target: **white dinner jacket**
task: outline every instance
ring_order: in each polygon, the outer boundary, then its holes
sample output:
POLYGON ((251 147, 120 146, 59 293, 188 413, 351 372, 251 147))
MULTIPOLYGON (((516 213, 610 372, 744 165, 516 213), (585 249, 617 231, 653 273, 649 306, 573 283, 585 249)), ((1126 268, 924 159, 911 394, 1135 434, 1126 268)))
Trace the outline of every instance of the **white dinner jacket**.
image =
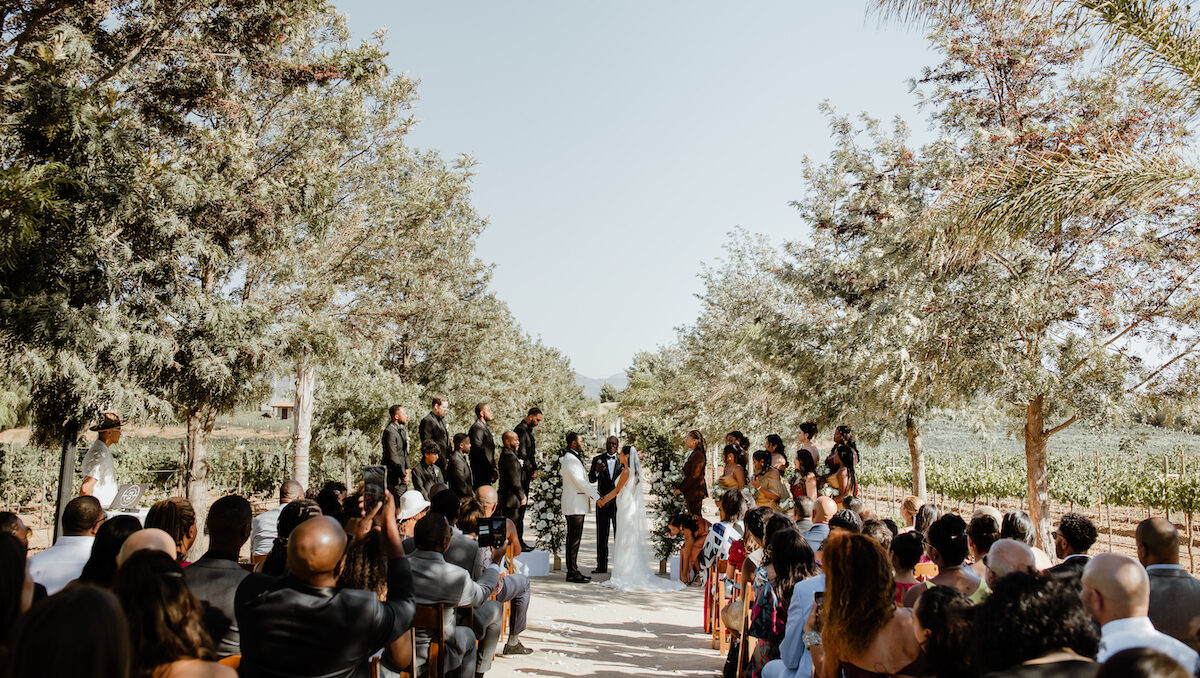
POLYGON ((563 515, 583 515, 588 513, 588 497, 598 501, 599 495, 596 489, 589 483, 581 461, 576 455, 569 451, 564 451, 560 459, 560 466, 563 482, 561 503, 563 515))

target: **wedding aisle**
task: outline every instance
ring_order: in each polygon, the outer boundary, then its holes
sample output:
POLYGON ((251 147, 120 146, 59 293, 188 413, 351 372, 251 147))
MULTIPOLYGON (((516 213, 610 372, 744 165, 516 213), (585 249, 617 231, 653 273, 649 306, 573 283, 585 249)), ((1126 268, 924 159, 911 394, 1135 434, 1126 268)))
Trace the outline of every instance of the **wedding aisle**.
MULTIPOLYGON (((693 587, 670 593, 620 593, 601 586, 608 574, 594 575, 590 584, 565 583, 564 572, 552 572, 551 576, 532 579, 533 601, 529 616, 529 629, 522 636, 523 643, 536 651, 531 655, 511 657, 497 656, 488 678, 510 678, 518 676, 548 676, 566 678, 593 676, 714 676, 719 674, 723 661, 701 627, 703 596, 701 587, 693 587)), ((580 553, 580 568, 587 574, 595 567, 595 515, 590 513, 585 523, 584 538, 580 553)))

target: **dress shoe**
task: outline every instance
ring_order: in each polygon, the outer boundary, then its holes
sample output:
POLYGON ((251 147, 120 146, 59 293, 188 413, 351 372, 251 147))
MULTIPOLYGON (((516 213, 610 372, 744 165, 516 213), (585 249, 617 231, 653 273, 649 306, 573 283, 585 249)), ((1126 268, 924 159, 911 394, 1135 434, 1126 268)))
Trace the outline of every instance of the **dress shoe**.
POLYGON ((584 576, 580 573, 571 573, 566 576, 566 581, 570 583, 588 583, 591 581, 591 577, 584 576))
POLYGON ((607 568, 597 568, 592 570, 592 574, 599 574, 608 573, 608 572, 607 568))
POLYGON ((526 655, 530 654, 534 651, 527 648, 518 641, 516 644, 506 644, 502 651, 502 655, 526 655))
POLYGON ((520 545, 522 552, 531 552, 537 549, 535 547, 527 544, 521 543, 520 545))

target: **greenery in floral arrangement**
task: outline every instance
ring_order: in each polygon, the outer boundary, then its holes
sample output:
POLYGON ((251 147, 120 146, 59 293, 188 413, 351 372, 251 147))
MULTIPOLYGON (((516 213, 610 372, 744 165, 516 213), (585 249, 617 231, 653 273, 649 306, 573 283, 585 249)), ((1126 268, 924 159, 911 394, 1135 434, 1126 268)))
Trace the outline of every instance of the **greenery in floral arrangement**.
POLYGON ((655 417, 642 417, 630 423, 626 433, 641 455, 643 468, 651 472, 651 509, 654 513, 652 533, 656 557, 664 561, 677 551, 681 543, 681 537, 670 537, 669 522, 672 516, 687 511, 683 497, 674 493, 681 481, 684 453, 670 427, 663 419, 655 417))
POLYGON ((560 471, 561 448, 555 447, 554 451, 543 455, 539 468, 544 470, 531 482, 530 493, 533 498, 533 505, 529 512, 537 534, 536 545, 539 550, 557 554, 565 542, 565 521, 563 520, 561 507, 562 479, 560 471))

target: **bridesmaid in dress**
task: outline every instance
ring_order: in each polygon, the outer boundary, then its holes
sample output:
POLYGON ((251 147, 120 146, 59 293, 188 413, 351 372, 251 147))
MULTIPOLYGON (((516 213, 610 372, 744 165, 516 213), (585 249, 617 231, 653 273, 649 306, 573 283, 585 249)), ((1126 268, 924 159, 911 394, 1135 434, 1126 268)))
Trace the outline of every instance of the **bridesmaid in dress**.
POLYGON ((796 483, 793 488, 793 495, 797 497, 805 495, 815 500, 818 496, 820 479, 817 473, 819 453, 813 441, 818 431, 817 425, 810 421, 801 424, 797 439, 799 447, 796 453, 795 466, 797 473, 796 483))
POLYGON ((734 489, 741 491, 747 484, 744 454, 739 446, 731 444, 724 447, 723 452, 724 467, 722 474, 717 482, 722 494, 729 489, 734 489))

